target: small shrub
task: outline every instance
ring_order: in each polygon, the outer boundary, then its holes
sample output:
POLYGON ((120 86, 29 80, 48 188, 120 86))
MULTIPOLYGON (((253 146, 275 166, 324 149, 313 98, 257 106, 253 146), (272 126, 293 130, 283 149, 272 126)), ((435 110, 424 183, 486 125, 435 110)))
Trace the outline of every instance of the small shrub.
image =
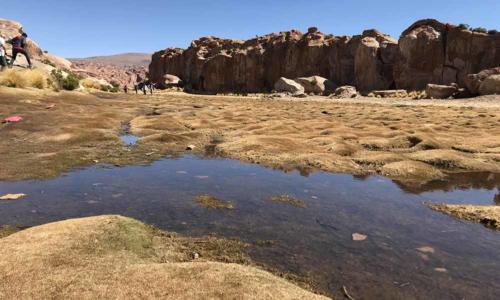
POLYGON ((96 89, 100 89, 101 86, 99 82, 90 78, 86 78, 81 81, 82 85, 86 88, 96 89))
POLYGON ((20 72, 13 70, 8 70, 0 74, 0 85, 1 85, 14 88, 25 88, 27 87, 29 83, 26 77, 20 72))
POLYGON ((101 84, 100 86, 100 90, 106 92, 108 92, 109 91, 111 87, 107 85, 101 84))
POLYGON ((46 79, 44 75, 41 71, 37 70, 29 70, 24 72, 24 74, 23 74, 28 82, 29 86, 40 89, 44 89, 46 86, 46 79))
POLYGON ((113 81, 110 82, 111 86, 115 88, 119 88, 120 87, 120 83, 118 83, 118 82, 113 80, 113 81))
POLYGON ((458 27, 459 29, 464 30, 469 30, 470 28, 471 27, 467 24, 462 24, 464 23, 458 25, 458 27))
POLYGON ((480 27, 473 29, 474 32, 483 33, 487 33, 488 31, 487 29, 480 27))
POLYGON ((70 73, 65 77, 61 70, 52 70, 51 75, 56 89, 63 89, 71 91, 76 89, 79 88, 80 84, 80 78, 81 77, 76 74, 72 73, 70 73))
POLYGON ((71 91, 79 88, 80 86, 80 79, 74 74, 70 73, 63 81, 63 83, 62 87, 66 90, 67 90, 71 91))
POLYGON ((115 86, 111 87, 109 90, 109 92, 114 93, 118 93, 119 91, 119 87, 115 86))
POLYGON ((47 59, 44 59, 42 62, 42 63, 53 67, 56 68, 56 65, 54 63, 47 59))

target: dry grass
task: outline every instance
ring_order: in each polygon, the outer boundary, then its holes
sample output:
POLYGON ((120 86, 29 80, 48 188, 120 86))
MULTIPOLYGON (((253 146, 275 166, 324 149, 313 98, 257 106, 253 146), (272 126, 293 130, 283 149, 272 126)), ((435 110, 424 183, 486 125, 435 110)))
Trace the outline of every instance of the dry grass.
POLYGON ((19 229, 9 226, 0 225, 0 239, 6 237, 19 231, 19 229))
POLYGON ((93 164, 97 161, 115 164, 141 163, 157 159, 168 153, 184 153, 188 145, 195 145, 194 154, 213 154, 286 170, 319 170, 350 173, 361 175, 382 174, 401 181, 419 183, 442 178, 447 172, 500 171, 500 97, 459 100, 409 100, 372 98, 333 100, 313 98, 302 101, 285 99, 273 100, 245 97, 199 96, 176 93, 157 94, 152 97, 98 93, 92 96, 75 93, 38 93, 18 90, 14 91, 0 90, 0 101, 3 116, 19 114, 26 118, 22 123, 8 125, 8 130, 0 130, 0 153, 5 158, 0 173, 0 179, 44 178, 57 175, 69 168, 93 164), (131 133, 141 137, 139 145, 130 151, 118 139, 121 123, 131 123, 131 133), (48 103, 57 105, 54 109, 46 110, 48 103))
POLYGON ((41 71, 37 70, 25 70, 21 71, 12 69, 0 73, 0 85, 17 88, 24 88, 31 87, 39 89, 43 89, 47 87, 47 79, 45 75, 41 71))
POLYGON ((86 88, 90 89, 94 89, 99 90, 102 84, 95 80, 90 78, 86 78, 86 79, 81 80, 81 84, 86 88))
POLYGON ((213 196, 209 195, 198 195, 196 196, 195 196, 194 200, 202 206, 207 208, 216 209, 234 209, 234 205, 231 202, 227 201, 223 201, 213 196))
POLYGON ((135 220, 117 216, 102 216, 54 223, 28 229, 4 238, 0 240, 0 299, 65 299, 69 298, 88 299, 145 299, 150 298, 173 299, 310 299, 321 298, 269 273, 250 266, 217 262, 219 257, 229 261, 240 260, 238 255, 234 260, 232 251, 239 253, 240 245, 230 246, 230 250, 220 240, 215 242, 211 239, 189 239, 170 234, 163 234, 135 220), (191 254, 197 251, 201 254, 197 259, 191 254))
POLYGON ((500 230, 500 206, 490 206, 468 205, 458 205, 438 204, 434 205, 430 204, 429 207, 435 210, 461 219, 470 221, 482 224, 487 227, 493 229, 500 230))
POLYGON ((272 196, 270 200, 275 202, 279 202, 284 203, 297 207, 302 208, 306 208, 308 207, 306 202, 300 199, 297 199, 292 197, 288 195, 274 195, 276 196, 272 196))

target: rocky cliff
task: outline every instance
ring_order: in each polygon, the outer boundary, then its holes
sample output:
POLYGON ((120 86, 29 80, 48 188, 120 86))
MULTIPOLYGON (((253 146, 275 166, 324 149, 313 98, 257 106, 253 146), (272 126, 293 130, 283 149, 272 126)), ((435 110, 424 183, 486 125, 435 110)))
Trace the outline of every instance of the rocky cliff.
MULTIPOLYGON (((27 49, 33 59, 33 60, 42 62, 49 65, 55 66, 61 69, 68 70, 71 68, 71 62, 63 58, 52 55, 44 52, 36 42, 29 38, 28 37, 27 44, 27 49)), ((5 36, 7 40, 11 39, 17 36, 21 33, 23 28, 21 24, 15 21, 3 19, 0 19, 0 32, 5 36)), ((8 54, 10 55, 11 46, 8 43, 6 46, 8 54)), ((21 62, 24 58, 21 56, 19 56, 21 62)))
POLYGON ((368 30, 357 36, 335 36, 319 32, 316 28, 310 28, 306 34, 296 30, 266 35, 245 41, 207 37, 193 41, 188 49, 168 49, 154 53, 149 68, 150 76, 159 86, 163 85, 166 74, 176 75, 195 89, 211 92, 267 92, 272 90, 275 83, 280 77, 293 78, 318 75, 329 79, 338 85, 355 85, 362 91, 397 88, 410 89, 424 89, 427 83, 445 84, 455 82, 464 87, 467 75, 500 65, 500 33, 492 34, 473 32, 464 27, 441 23, 435 20, 423 20, 417 22, 405 30, 398 41, 375 30, 368 30))

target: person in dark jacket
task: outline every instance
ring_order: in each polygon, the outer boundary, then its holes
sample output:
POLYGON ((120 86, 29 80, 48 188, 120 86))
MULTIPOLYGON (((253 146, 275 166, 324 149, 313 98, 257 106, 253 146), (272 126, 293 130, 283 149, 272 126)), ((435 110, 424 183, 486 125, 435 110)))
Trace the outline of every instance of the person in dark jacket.
POLYGON ((21 35, 16 37, 9 41, 10 44, 12 44, 12 57, 9 66, 12 67, 15 61, 18 54, 21 54, 25 56, 28 63, 30 70, 32 67, 32 65, 29 54, 27 51, 27 37, 28 37, 26 33, 22 33, 21 35))

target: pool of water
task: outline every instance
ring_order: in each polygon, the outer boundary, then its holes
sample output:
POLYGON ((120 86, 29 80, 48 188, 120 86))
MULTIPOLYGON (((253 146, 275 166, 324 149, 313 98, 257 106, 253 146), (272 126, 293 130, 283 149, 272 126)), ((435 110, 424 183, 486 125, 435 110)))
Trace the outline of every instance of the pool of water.
POLYGON ((0 182, 0 194, 25 193, 27 197, 18 201, 0 202, 0 225, 31 226, 69 218, 107 214, 119 214, 135 218, 163 229, 191 235, 215 234, 227 237, 236 237, 252 244, 249 251, 255 261, 269 265, 281 271, 310 277, 320 289, 333 296, 341 296, 339 290, 344 284, 356 299, 496 299, 500 293, 500 233, 432 211, 422 201, 454 203, 494 204, 499 195, 500 175, 482 173, 452 176, 451 181, 433 183, 419 187, 404 186, 382 177, 358 178, 348 175, 318 172, 303 176, 297 172, 286 173, 236 161, 223 159, 206 159, 187 156, 176 159, 165 159, 146 166, 132 166, 117 168, 101 166, 75 171, 57 179, 42 181, 0 182), (202 207, 192 199, 198 194, 208 194, 234 203, 234 210, 211 210, 202 207), (287 194, 305 201, 309 206, 305 209, 269 200, 273 195, 287 194), (365 241, 353 241, 353 232, 367 236, 365 241))
POLYGON ((130 147, 136 145, 140 138, 134 135, 128 134, 123 134, 125 135, 121 135, 120 138, 124 144, 130 147))

